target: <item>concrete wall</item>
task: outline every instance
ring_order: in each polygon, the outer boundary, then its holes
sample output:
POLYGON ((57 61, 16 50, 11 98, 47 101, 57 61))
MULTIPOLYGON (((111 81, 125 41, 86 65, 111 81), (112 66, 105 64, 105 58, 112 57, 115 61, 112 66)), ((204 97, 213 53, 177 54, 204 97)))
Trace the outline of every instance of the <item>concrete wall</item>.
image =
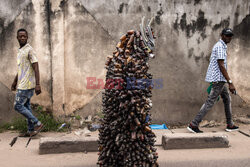
MULTIPOLYGON (((249 17, 250 7, 250 1, 238 1, 234 0, 228 1, 206 1, 202 0, 198 1, 186 0, 169 1, 159 0, 150 1, 134 0, 127 1, 123 0, 113 1, 105 0, 97 3, 97 0, 92 1, 82 0, 83 4, 113 37, 117 41, 122 34, 129 29, 138 29, 138 25, 142 16, 146 16, 149 18, 153 16, 156 18, 154 24, 157 38, 156 59, 151 62, 151 68, 154 78, 162 78, 164 81, 164 88, 160 90, 154 90, 153 95, 153 117, 160 122, 166 121, 170 123, 173 122, 188 122, 198 111, 207 96, 206 91, 208 84, 204 82, 206 72, 212 47, 220 37, 219 34, 224 27, 229 26, 236 30, 238 25, 245 24, 241 26, 245 31, 245 35, 238 36, 243 32, 237 30, 236 38, 229 46, 229 52, 231 56, 229 58, 229 71, 236 86, 239 94, 244 100, 249 102, 248 96, 250 92, 245 90, 249 88, 247 82, 249 81, 246 72, 242 76, 242 72, 250 69, 246 66, 242 67, 235 59, 242 59, 245 65, 249 63, 249 57, 247 53, 250 44, 242 44, 250 40, 245 36, 249 36, 249 20, 242 23, 244 18, 249 17), (241 76, 244 81, 239 80, 241 76), (242 41, 243 36, 245 40, 242 41)), ((224 117, 222 102, 215 106, 212 112, 208 115, 208 119, 224 117)), ((237 108, 242 102, 239 97, 233 97, 233 105, 237 108)))
POLYGON ((49 40, 47 18, 45 10, 45 5, 42 1, 34 3, 28 1, 24 1, 20 6, 27 6, 18 8, 20 1, 1 1, 1 16, 5 14, 7 17, 1 17, 2 22, 1 27, 1 35, 0 33, 1 42, 0 46, 1 58, 0 56, 1 61, 0 68, 2 72, 0 74, 0 81, 5 84, 9 89, 11 85, 17 72, 16 57, 17 51, 19 47, 18 43, 16 39, 16 33, 19 28, 24 27, 26 28, 29 34, 29 42, 35 49, 37 53, 39 62, 41 69, 40 71, 42 88, 43 93, 39 97, 35 97, 33 102, 39 103, 40 105, 50 106, 51 104, 51 56, 49 50, 49 40), (8 4, 6 10, 5 7, 5 3, 8 4), (9 12, 10 13, 6 13, 3 9, 9 12), (9 18, 15 18, 12 20, 9 18))
POLYGON ((14 100, 15 96, 14 95, 5 85, 0 82, 0 113, 0 125, 5 122, 11 121, 13 118, 18 116, 16 112, 13 110, 14 100))
MULTIPOLYGON (((163 89, 153 90, 153 107, 152 111, 155 122, 184 123, 189 122, 197 112, 207 96, 206 89, 208 85, 204 80, 212 47, 219 38, 219 34, 224 27, 232 27, 236 33, 235 38, 229 45, 229 72, 237 88, 239 96, 233 96, 233 108, 240 113, 243 100, 250 103, 249 74, 249 41, 250 0, 223 0, 219 1, 197 0, 118 0, 114 1, 106 0, 101 1, 95 0, 58 0, 20 1, 14 0, 5 2, 1 0, 0 14, 1 32, 0 36, 1 56, 0 70, 5 72, 0 74, 0 81, 9 87, 16 72, 15 58, 17 46, 16 31, 19 27, 25 27, 30 33, 30 42, 37 52, 40 63, 43 92, 42 96, 33 98, 33 102, 52 108, 56 115, 71 114, 75 109, 83 108, 77 112, 83 115, 93 113, 100 110, 100 90, 92 90, 86 89, 86 77, 95 77, 102 80, 105 74, 104 65, 106 56, 111 55, 120 36, 130 29, 138 29, 141 17, 145 15, 148 19, 155 16, 154 27, 157 38, 156 43, 156 58, 150 62, 151 71, 155 78, 163 78, 163 89)), ((206 117, 210 119, 219 119, 224 117, 222 101, 212 109, 214 110, 206 117)))
POLYGON ((90 90, 86 89, 87 77, 95 77, 104 79, 105 72, 104 65, 106 58, 112 51, 113 47, 115 44, 114 42, 107 32, 92 16, 82 4, 75 1, 58 1, 58 4, 53 3, 51 4, 56 6, 51 8, 53 16, 51 20, 51 34, 52 38, 51 43, 52 57, 53 101, 53 109, 56 115, 69 114, 78 109, 84 106, 90 102, 100 90, 90 90))

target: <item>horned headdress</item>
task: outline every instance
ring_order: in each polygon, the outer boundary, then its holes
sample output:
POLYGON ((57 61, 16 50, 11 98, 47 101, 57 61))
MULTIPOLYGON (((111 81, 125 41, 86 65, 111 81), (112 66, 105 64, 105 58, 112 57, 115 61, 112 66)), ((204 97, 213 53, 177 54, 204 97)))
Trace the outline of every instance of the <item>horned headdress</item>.
POLYGON ((145 18, 143 15, 142 21, 140 25, 140 30, 142 35, 143 41, 148 50, 149 54, 150 53, 154 51, 154 49, 155 44, 154 37, 151 26, 153 20, 153 16, 150 20, 148 20, 146 27, 145 24, 145 18))

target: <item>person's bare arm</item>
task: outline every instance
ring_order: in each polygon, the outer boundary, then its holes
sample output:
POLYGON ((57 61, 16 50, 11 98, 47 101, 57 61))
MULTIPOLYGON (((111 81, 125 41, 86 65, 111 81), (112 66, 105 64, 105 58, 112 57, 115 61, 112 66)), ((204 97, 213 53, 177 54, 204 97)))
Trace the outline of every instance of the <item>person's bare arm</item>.
POLYGON ((16 89, 18 79, 18 75, 17 73, 12 84, 11 89, 13 91, 17 90, 16 89))
POLYGON ((38 62, 34 62, 36 63, 32 63, 32 67, 35 73, 36 84, 35 91, 36 95, 39 95, 41 93, 40 78, 39 67, 38 62))
MULTIPOLYGON (((227 81, 231 80, 230 79, 230 78, 224 65, 224 60, 223 59, 219 59, 218 61, 217 59, 219 67, 221 72, 227 81)), ((235 95, 236 90, 233 84, 234 83, 229 83, 229 88, 230 92, 234 93, 235 95)))

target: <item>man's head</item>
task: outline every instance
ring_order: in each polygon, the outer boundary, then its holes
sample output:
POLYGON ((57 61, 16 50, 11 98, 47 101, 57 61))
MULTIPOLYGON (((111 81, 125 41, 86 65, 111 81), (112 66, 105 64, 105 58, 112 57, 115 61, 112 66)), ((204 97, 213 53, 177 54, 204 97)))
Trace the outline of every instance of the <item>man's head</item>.
POLYGON ((233 33, 232 29, 228 28, 226 28, 222 30, 221 35, 222 40, 227 44, 227 43, 231 43, 229 42, 231 41, 234 34, 233 33))
POLYGON ((28 32, 24 29, 22 28, 18 30, 17 33, 17 39, 20 45, 20 46, 24 46, 27 42, 28 38, 28 32))

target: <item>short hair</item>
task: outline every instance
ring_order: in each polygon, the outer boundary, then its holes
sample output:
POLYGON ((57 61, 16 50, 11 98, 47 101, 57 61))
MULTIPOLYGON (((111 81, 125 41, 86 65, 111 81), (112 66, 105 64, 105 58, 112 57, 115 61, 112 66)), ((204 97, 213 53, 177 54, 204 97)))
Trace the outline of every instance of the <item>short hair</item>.
POLYGON ((17 34, 18 36, 18 33, 22 31, 26 32, 27 36, 28 34, 28 33, 26 29, 22 28, 20 28, 19 30, 18 28, 17 34))

